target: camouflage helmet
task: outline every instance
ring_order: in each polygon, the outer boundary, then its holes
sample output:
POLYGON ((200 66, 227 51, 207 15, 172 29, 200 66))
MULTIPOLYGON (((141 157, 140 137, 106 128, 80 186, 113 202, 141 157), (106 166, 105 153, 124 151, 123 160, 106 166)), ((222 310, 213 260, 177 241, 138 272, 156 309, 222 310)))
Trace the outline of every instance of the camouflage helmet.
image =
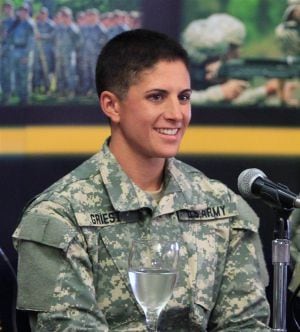
POLYGON ((8 0, 4 1, 4 2, 2 6, 5 7, 14 7, 13 3, 11 2, 13 1, 8 0))
POLYGON ((293 5, 300 4, 300 0, 289 0, 287 1, 288 5, 293 5))
POLYGON ((296 7, 300 6, 300 0, 293 0, 293 4, 292 2, 286 9, 283 15, 283 21, 287 21, 292 19, 291 18, 293 12, 296 7))
POLYGON ((207 19, 199 19, 191 22, 185 29, 182 33, 181 40, 182 38, 182 43, 189 55, 192 60, 198 62, 203 62, 209 58, 225 54, 228 48, 228 45, 225 40, 223 40, 221 31, 215 27, 208 26, 207 19))
POLYGON ((244 42, 246 36, 246 32, 245 25, 238 19, 232 16, 225 13, 218 14, 214 14, 208 17, 207 21, 208 25, 213 32, 216 28, 223 34, 222 38, 228 45, 231 44, 241 46, 244 42))

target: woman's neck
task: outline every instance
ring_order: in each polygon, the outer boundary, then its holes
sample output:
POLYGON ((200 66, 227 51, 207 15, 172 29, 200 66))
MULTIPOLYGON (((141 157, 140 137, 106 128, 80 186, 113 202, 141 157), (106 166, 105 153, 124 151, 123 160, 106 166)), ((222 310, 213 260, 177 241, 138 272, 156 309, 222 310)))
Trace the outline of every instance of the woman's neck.
POLYGON ((164 167, 166 162, 165 158, 148 158, 135 154, 134 155, 128 151, 124 153, 126 151, 118 152, 122 149, 114 149, 114 145, 110 145, 110 149, 113 154, 121 166, 123 170, 134 183, 144 191, 156 191, 162 186, 164 173, 164 167))

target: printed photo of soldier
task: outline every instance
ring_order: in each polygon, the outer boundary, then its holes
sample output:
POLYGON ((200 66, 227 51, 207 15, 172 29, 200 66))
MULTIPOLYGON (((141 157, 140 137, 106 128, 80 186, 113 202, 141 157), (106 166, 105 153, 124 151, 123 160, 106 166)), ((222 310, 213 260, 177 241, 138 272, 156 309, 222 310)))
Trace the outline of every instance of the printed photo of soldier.
POLYGON ((102 24, 100 20, 100 14, 99 10, 95 8, 91 8, 81 13, 81 17, 84 17, 83 23, 80 25, 81 43, 77 53, 78 55, 78 69, 81 68, 78 72, 78 83, 77 92, 82 95, 87 96, 91 95, 95 92, 94 79, 95 74, 94 70, 98 54, 101 50, 107 41, 108 37, 106 29, 102 24))
MULTIPOLYGON (((300 51, 300 0, 287 0, 287 7, 283 15, 282 22, 276 27, 275 32, 277 38, 283 55, 287 57, 290 61, 294 61, 299 67, 300 59, 299 61, 300 51)), ((286 96, 287 100, 289 98, 291 104, 295 106, 300 106, 299 93, 286 96)), ((298 80, 291 81, 285 82, 285 85, 291 85, 297 92, 299 89, 299 84, 298 80)))
POLYGON ((293 29, 294 39, 286 40, 287 48, 279 40, 276 27, 283 21, 290 20, 284 25, 297 26, 295 22, 291 23, 293 15, 297 15, 297 4, 300 0, 286 0, 274 3, 270 7, 270 2, 262 0, 244 2, 240 7, 236 5, 240 3, 234 0, 209 2, 204 0, 201 3, 195 0, 193 9, 185 2, 185 15, 182 20, 181 40, 192 60, 192 68, 191 73, 193 84, 192 105, 241 106, 299 107, 299 101, 299 66, 298 56, 294 51, 292 60, 290 54, 285 51, 291 48, 297 48, 297 42, 295 37, 297 29, 293 29))
POLYGON ((35 44, 34 53, 33 84, 33 92, 39 92, 48 94, 50 91, 51 80, 54 74, 54 35, 56 26, 53 20, 49 18, 49 12, 46 7, 42 7, 36 17, 35 44))
POLYGON ((56 89, 58 97, 65 97, 69 99, 74 97, 75 93, 76 79, 76 53, 80 45, 80 31, 73 19, 73 11, 68 7, 62 7, 60 10, 61 23, 57 24, 54 35, 55 63, 56 89))
MULTIPOLYGON (((248 74, 232 77, 224 71, 222 65, 227 63, 240 64, 246 68, 246 63, 239 60, 241 58, 240 54, 246 38, 246 28, 244 23, 237 18, 225 13, 211 15, 207 18, 193 21, 186 27, 182 34, 182 42, 189 53, 193 64, 192 71, 193 87, 192 102, 194 105, 217 104, 226 104, 242 106, 242 105, 277 104, 281 103, 282 94, 280 81, 275 77, 266 80, 263 85, 255 86, 251 86, 251 81, 252 77, 247 77, 248 74), (224 72, 228 75, 219 75, 224 72)), ((289 104, 295 103, 286 96, 291 98, 294 85, 285 85, 285 102, 289 104)), ((233 75, 237 75, 239 68, 235 64, 232 70, 233 75)), ((258 67, 258 75, 260 75, 258 67)))
POLYGON ((28 104, 30 100, 32 91, 33 58, 34 54, 34 46, 35 42, 34 37, 35 23, 30 16, 30 8, 26 3, 18 8, 16 20, 14 24, 14 29, 12 33, 12 56, 13 66, 15 73, 15 93, 18 99, 18 103, 22 105, 28 104))

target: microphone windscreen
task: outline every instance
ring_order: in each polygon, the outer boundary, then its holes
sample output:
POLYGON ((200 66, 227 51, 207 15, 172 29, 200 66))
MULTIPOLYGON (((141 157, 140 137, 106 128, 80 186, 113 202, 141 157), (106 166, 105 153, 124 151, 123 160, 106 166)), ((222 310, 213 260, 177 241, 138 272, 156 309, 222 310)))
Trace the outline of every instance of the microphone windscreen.
POLYGON ((256 197, 252 192, 252 185, 255 180, 260 177, 261 178, 266 178, 266 175, 260 170, 256 168, 250 168, 252 169, 247 169, 245 170, 239 175, 238 180, 238 189, 242 196, 250 198, 256 198, 256 197))

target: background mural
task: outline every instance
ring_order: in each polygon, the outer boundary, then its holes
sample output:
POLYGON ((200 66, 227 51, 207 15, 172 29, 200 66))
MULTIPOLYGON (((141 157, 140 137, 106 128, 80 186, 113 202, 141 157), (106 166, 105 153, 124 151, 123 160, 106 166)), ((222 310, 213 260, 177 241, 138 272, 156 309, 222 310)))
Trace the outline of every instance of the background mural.
POLYGON ((94 69, 97 57, 103 46, 110 38, 123 31, 139 27, 141 21, 140 0, 126 2, 120 1, 65 1, 54 0, 50 1, 2 2, 1 48, 1 104, 5 105, 46 104, 57 105, 73 103, 90 104, 95 103, 94 92, 94 69))
MULTIPOLYGON (((11 235, 17 224, 23 208, 29 200, 72 169, 98 150, 109 133, 107 122, 99 109, 96 95, 89 79, 93 74, 87 68, 92 68, 94 46, 89 55, 80 53, 89 50, 89 46, 82 46, 89 38, 77 39, 81 28, 82 33, 92 29, 92 17, 101 23, 102 30, 96 29, 99 37, 89 41, 92 46, 109 36, 102 32, 117 26, 117 21, 128 29, 140 26, 164 32, 181 41, 187 47, 193 62, 192 73, 194 93, 192 122, 181 147, 179 158, 190 163, 211 177, 221 180, 237 192, 237 177, 244 169, 256 167, 264 171, 272 180, 286 184, 293 192, 300 192, 300 121, 298 81, 299 72, 297 59, 299 48, 297 18, 290 16, 291 12, 287 0, 96 0, 10 1, 15 11, 19 8, 30 25, 26 24, 34 46, 25 62, 18 62, 22 57, 24 51, 21 37, 16 38, 20 47, 10 46, 6 52, 7 38, 22 26, 19 21, 5 28, 5 0, 0 2, 1 9, 1 79, 0 132, 0 248, 16 270, 17 258, 11 242, 11 235), (43 32, 36 29, 44 14, 56 23, 50 25, 60 38, 50 37, 57 41, 52 46, 52 57, 47 58, 48 49, 42 41, 43 32), (248 97, 225 98, 221 88, 225 85, 241 89, 248 97), (62 15, 69 28, 59 30, 62 15), (17 75, 17 64, 26 66, 20 71, 17 75), (221 68, 227 68, 222 78, 219 73, 221 68), (74 33, 76 42, 67 39, 74 33), (212 30, 203 28, 209 26, 214 22, 212 30), (80 22, 82 11, 85 18, 80 22), (69 52, 67 47, 76 47, 69 52), (245 62, 246 58, 256 61, 245 62), (251 95, 251 88, 257 94, 251 95), (112 16, 119 17, 114 22, 112 16), (64 52, 59 53, 60 46, 64 52)), ((3 331, 14 331, 14 277, 0 251, 0 326, 3 331)), ((261 219, 260 229, 268 268, 272 276, 271 246, 273 225, 276 216, 273 210, 258 200, 253 199, 250 203, 261 219)), ((29 331, 26 316, 21 312, 17 312, 18 331, 29 331)), ((288 317, 288 331, 297 331, 289 310, 288 317)), ((267 290, 268 298, 272 304, 272 280, 267 290)), ((86 36, 97 36, 88 32, 86 36)))

